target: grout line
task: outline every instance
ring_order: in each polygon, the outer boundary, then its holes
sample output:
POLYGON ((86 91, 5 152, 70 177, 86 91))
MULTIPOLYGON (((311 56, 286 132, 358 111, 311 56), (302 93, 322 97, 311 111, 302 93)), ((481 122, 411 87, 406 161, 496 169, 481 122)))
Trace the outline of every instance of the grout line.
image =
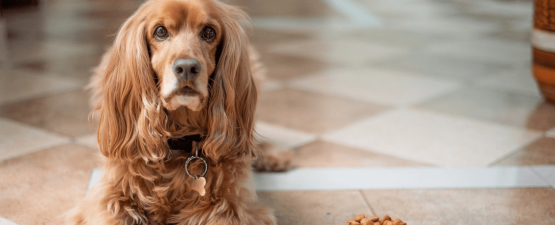
POLYGON ((362 190, 359 190, 359 192, 365 203, 370 210, 372 214, 373 215, 377 215, 376 213, 367 200, 362 192, 362 190))
MULTIPOLYGON (((499 163, 513 155, 518 153, 519 151, 523 150, 530 145, 544 138, 544 135, 539 135, 539 136, 531 140, 520 145, 515 148, 510 152, 507 153, 493 161, 487 164, 487 166, 494 166, 499 163)), ((538 131, 526 129, 526 131, 529 131, 536 132, 538 131)))
POLYGON ((528 166, 533 173, 535 174, 541 179, 548 184, 554 189, 555 189, 555 186, 551 185, 548 180, 539 173, 536 169, 531 166, 528 166))

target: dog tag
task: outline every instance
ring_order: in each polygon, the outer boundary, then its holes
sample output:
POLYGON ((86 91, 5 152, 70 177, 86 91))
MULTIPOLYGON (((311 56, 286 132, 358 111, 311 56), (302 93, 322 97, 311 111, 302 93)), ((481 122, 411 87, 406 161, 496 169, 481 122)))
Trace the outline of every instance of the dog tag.
POLYGON ((192 190, 196 191, 201 195, 199 196, 204 196, 205 194, 205 187, 206 181, 204 177, 199 177, 201 178, 195 178, 193 182, 192 190))

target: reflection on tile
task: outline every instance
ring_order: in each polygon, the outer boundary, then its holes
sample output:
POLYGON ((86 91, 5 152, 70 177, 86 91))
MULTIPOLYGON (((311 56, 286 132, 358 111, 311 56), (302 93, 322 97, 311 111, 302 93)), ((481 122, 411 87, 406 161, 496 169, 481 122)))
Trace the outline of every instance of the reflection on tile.
POLYGON ((88 94, 81 90, 69 92, 60 94, 50 95, 46 97, 37 98, 30 100, 0 106, 0 115, 7 117, 11 119, 48 130, 71 136, 79 136, 94 133, 94 126, 88 121, 91 110, 88 104, 88 94))
POLYGON ((359 214, 372 215, 371 211, 366 204, 363 197, 359 191, 293 191, 289 192, 258 192, 259 200, 262 204, 273 208, 279 225, 331 225, 344 224, 349 220, 353 219, 359 214))
POLYGON ((532 169, 533 169, 543 178, 555 189, 555 166, 533 166, 532 169))
POLYGON ((268 141, 276 144, 282 147, 291 149, 305 144, 311 142, 316 139, 316 135, 282 127, 258 121, 256 124, 255 130, 257 134, 257 139, 261 141, 268 141))
POLYGON ((295 168, 308 168, 313 167, 317 168, 334 167, 413 167, 428 166, 425 164, 414 162, 365 150, 322 141, 317 141, 301 147, 295 150, 292 160, 292 166, 295 168))
POLYGON ((409 225, 474 224, 524 224, 545 225, 552 224, 555 220, 555 203, 555 190, 548 188, 529 188, 527 189, 472 189, 450 190, 393 190, 363 191, 364 195, 376 214, 381 215, 387 214, 391 216, 400 218, 409 225))
POLYGON ((511 90, 526 94, 533 95, 539 97, 541 97, 540 91, 534 78, 531 72, 531 68, 526 68, 521 69, 503 70, 495 72, 491 76, 487 76, 477 81, 477 84, 484 87, 502 89, 511 90))
POLYGON ((62 77, 52 76, 41 76, 31 73, 12 70, 8 70, 0 69, 0 105, 10 102, 27 99, 45 94, 78 89, 81 87, 79 83, 74 80, 62 77))
POLYGON ((447 188, 451 189, 470 188, 507 188, 530 187, 549 187, 550 185, 528 167, 493 167, 423 168, 414 168, 398 167, 396 168, 308 168, 296 169, 283 173, 256 173, 254 177, 256 190, 275 191, 310 190, 346 190, 369 189, 430 189, 447 188))
POLYGON ((2 160, 19 156, 44 149, 69 142, 69 138, 44 131, 36 128, 3 118, 0 118, 0 161, 2 160))
POLYGON ((394 71, 374 69, 351 69, 347 70, 337 70, 327 71, 321 74, 298 79, 291 83, 291 87, 320 93, 337 95, 346 97, 357 100, 388 105, 393 105, 400 106, 413 104, 455 89, 458 85, 456 83, 428 78, 412 74, 394 71))
POLYGON ((0 188, 2 192, 2 200, 0 206, 0 216, 21 224, 37 224, 38 220, 42 224, 62 224, 62 219, 60 215, 75 205, 84 196, 91 169, 99 167, 94 150, 78 145, 69 144, 55 147, 46 150, 7 160, 0 162, 0 188))
POLYGON ((537 141, 516 152, 499 162, 494 165, 540 165, 555 164, 555 139, 546 137, 545 137, 537 141))
POLYGON ((540 131, 545 131, 555 126, 555 105, 544 102, 543 99, 529 95, 500 90, 490 90, 482 88, 474 88, 468 87, 424 103, 418 106, 428 109, 445 113, 495 122, 519 127, 532 129, 540 131))
POLYGON ((347 99, 325 95, 311 93, 289 89, 281 89, 276 91, 263 94, 260 98, 257 113, 257 118, 262 121, 269 123, 310 133, 316 134, 344 126, 358 120, 384 111, 386 107, 372 104, 359 102, 347 99))
POLYGON ((387 46, 383 44, 371 43, 353 40, 348 42, 342 41, 301 41, 274 45, 271 49, 275 52, 279 53, 295 55, 311 58, 316 58, 322 61, 344 66, 362 66, 368 64, 369 61, 382 60, 401 55, 406 53, 408 50, 397 46, 387 46))
POLYGON ((336 143, 356 147, 414 161, 441 166, 484 166, 541 137, 542 133, 495 124, 482 123, 469 119, 454 117, 426 111, 409 109, 390 112, 363 120, 358 123, 324 135, 322 139, 336 143))

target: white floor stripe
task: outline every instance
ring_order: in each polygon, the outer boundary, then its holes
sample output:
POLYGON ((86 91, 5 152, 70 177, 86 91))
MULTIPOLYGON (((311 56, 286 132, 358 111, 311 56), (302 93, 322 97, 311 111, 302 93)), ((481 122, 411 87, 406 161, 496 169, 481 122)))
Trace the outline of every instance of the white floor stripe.
POLYGON ((353 2, 348 0, 321 0, 325 3, 330 7, 347 18, 352 22, 356 24, 363 25, 380 25, 379 19, 371 14, 366 10, 365 10, 363 6, 360 6, 353 2))
POLYGON ((255 174, 255 186, 257 190, 274 191, 307 190, 342 190, 375 189, 418 189, 473 188, 508 188, 531 187, 550 187, 547 183, 533 172, 530 167, 491 167, 487 168, 366 168, 324 169, 300 169, 281 174, 275 173, 255 174))
MULTIPOLYGON (((298 169, 283 173, 256 173, 254 177, 256 190, 265 191, 320 190, 354 190, 385 189, 457 189, 480 188, 510 188, 555 187, 555 166, 547 166, 521 167, 516 166, 512 167, 488 167, 444 168, 320 168, 298 169)), ((102 169, 95 169, 92 173, 89 188, 99 182, 103 174, 102 169)))

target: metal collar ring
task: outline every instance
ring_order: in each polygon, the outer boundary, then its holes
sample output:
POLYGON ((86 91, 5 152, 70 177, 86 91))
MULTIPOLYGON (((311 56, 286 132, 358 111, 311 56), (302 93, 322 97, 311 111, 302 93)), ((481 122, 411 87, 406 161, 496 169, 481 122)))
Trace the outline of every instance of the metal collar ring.
POLYGON ((186 162, 185 167, 186 172, 190 177, 195 179, 199 177, 203 177, 206 174, 207 170, 208 167, 206 162, 203 158, 195 156, 192 156, 188 158, 186 162), (189 162, 196 159, 200 159, 203 162, 205 167, 204 166, 204 171, 201 175, 196 177, 191 175, 188 169, 189 162))

